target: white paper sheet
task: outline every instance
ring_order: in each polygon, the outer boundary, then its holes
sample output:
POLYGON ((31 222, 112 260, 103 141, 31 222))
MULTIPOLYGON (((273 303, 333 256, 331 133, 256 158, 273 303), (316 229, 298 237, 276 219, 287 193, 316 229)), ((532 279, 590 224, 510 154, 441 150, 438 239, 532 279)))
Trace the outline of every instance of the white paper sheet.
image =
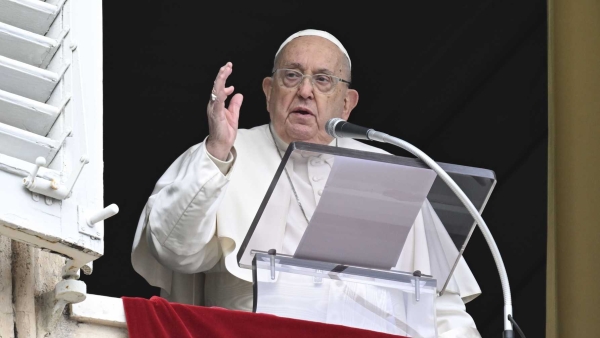
POLYGON ((306 230, 295 252, 294 257, 372 268, 389 269, 396 265, 407 236, 422 205, 436 177, 435 173, 432 169, 421 168, 336 156, 321 198, 306 230))

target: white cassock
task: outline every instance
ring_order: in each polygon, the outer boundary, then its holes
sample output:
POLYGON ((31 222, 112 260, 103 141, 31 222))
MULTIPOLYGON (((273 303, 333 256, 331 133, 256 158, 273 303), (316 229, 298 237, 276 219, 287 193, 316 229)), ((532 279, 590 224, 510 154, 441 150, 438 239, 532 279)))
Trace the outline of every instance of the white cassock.
MULTIPOLYGON (((239 129, 231 155, 225 163, 209 155, 203 142, 190 148, 175 161, 158 181, 141 215, 135 237, 132 252, 132 265, 151 285, 162 288, 161 295, 170 301, 251 311, 253 302, 252 271, 238 267, 236 255, 281 161, 267 124, 250 129, 239 129)), ((482 292, 465 262, 462 258, 444 294, 436 299, 436 318, 439 337, 480 337, 471 316, 465 311, 465 304, 482 292)), ((297 156, 289 162, 288 170, 309 220, 324 187, 331 163, 320 157, 301 158, 297 156)), ((435 227, 443 227, 427 201, 423 206, 408 237, 396 268, 405 271, 420 270, 428 275, 432 269, 423 226, 430 221, 435 227)), ((270 215, 273 224, 283 224, 272 240, 278 252, 293 253, 306 226, 306 222, 291 191, 279 191, 276 199, 289 202, 289 210, 278 215, 270 215)), ((385 151, 351 139, 338 139, 338 147, 381 153, 385 151)), ((288 146, 276 136, 277 149, 283 153, 288 146)), ((457 250, 448 238, 445 250, 457 250)))

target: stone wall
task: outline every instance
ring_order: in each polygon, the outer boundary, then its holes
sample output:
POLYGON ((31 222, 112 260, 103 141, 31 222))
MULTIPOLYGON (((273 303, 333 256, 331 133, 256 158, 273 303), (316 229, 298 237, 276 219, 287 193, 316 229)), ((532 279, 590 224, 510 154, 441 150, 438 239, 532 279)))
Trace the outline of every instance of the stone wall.
POLYGON ((55 285, 62 279, 61 272, 66 259, 56 254, 49 253, 22 243, 14 241, 6 237, 0 236, 0 338, 47 337, 73 338, 77 337, 94 338, 98 337, 109 338, 117 338, 128 337, 127 330, 123 328, 76 322, 68 317, 68 305, 55 327, 49 332, 45 327, 48 317, 45 306, 51 302, 55 285))

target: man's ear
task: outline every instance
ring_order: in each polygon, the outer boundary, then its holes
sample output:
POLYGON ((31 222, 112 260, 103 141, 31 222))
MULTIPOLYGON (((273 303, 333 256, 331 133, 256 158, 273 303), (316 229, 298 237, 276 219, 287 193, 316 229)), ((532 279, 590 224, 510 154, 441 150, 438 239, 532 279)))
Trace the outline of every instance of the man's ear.
POLYGON ((262 82, 262 88, 266 98, 267 110, 268 112, 269 110, 269 104, 272 86, 272 81, 273 81, 272 77, 265 77, 262 82))
POLYGON ((353 89, 348 89, 346 93, 346 96, 344 100, 344 107, 343 114, 341 118, 345 120, 349 118, 351 111, 357 106, 358 102, 359 96, 357 91, 353 89))

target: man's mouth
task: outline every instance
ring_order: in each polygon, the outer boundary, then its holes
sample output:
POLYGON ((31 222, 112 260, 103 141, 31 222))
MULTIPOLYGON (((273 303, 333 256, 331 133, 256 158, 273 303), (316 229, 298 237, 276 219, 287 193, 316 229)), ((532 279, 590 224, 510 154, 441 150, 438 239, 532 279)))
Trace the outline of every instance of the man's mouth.
POLYGON ((309 109, 305 108, 296 108, 292 110, 291 113, 303 115, 315 115, 309 109))

